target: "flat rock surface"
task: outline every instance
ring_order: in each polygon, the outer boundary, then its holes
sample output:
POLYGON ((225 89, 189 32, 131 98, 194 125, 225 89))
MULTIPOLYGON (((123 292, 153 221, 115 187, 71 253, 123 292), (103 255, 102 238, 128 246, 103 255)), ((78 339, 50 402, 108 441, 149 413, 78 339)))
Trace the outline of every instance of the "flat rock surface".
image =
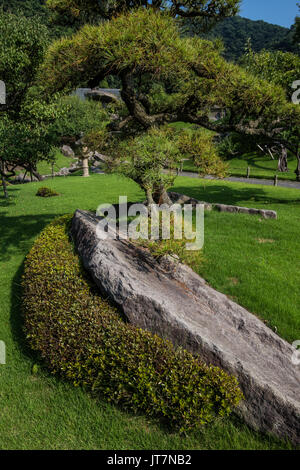
POLYGON ((300 367, 291 363, 294 349, 256 317, 240 306, 206 284, 204 280, 188 267, 172 257, 164 257, 159 261, 155 259, 145 250, 125 240, 101 240, 97 226, 100 219, 91 213, 77 210, 73 218, 71 232, 76 247, 85 267, 92 277, 102 293, 112 299, 122 310, 131 323, 164 337, 198 355, 207 363, 219 366, 238 378, 245 399, 238 408, 238 412, 251 427, 291 440, 295 444, 300 444, 300 367))

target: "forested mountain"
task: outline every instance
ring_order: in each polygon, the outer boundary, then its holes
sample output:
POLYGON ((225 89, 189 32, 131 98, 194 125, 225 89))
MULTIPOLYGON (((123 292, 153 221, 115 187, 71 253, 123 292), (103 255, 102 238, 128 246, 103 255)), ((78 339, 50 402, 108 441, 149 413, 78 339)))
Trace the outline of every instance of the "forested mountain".
POLYGON ((227 19, 218 25, 206 36, 209 38, 214 38, 218 37, 222 39, 225 46, 225 55, 227 59, 236 61, 243 55, 247 41, 251 39, 251 47, 254 52, 258 52, 263 49, 272 50, 280 50, 284 52, 288 52, 299 53, 299 50, 293 40, 294 33, 293 30, 261 21, 254 21, 238 16, 227 19))
MULTIPOLYGON (((294 31, 280 26, 267 23, 263 21, 254 21, 238 16, 229 18, 217 25, 206 37, 210 39, 220 37, 225 45, 224 55, 227 59, 236 61, 243 55, 247 41, 251 38, 251 47, 254 52, 258 52, 263 49, 272 50, 280 50, 284 52, 288 52, 299 53, 299 49, 293 41, 294 31)), ((67 34, 73 31, 76 26, 64 25, 57 25, 52 22, 51 15, 45 5, 45 0, 0 0, 0 8, 13 13, 21 12, 27 16, 35 16, 39 17, 40 21, 48 26, 52 37, 57 37, 63 34, 67 34)), ((185 20, 185 28, 188 34, 198 34, 196 22, 193 20, 185 20)))

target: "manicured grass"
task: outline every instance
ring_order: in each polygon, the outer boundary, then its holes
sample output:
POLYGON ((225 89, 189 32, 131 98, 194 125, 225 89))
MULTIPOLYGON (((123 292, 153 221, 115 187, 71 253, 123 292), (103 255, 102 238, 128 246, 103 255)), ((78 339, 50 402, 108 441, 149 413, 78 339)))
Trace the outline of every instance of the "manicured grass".
MULTIPOLYGON (((240 157, 233 158, 227 161, 229 165, 229 176, 247 177, 247 168, 250 167, 250 177, 264 179, 273 179, 276 173, 278 179, 287 180, 296 180, 295 170, 297 165, 297 162, 295 158, 289 157, 288 163, 289 171, 286 173, 277 172, 278 160, 273 160, 267 156, 247 154, 240 157)), ((191 160, 186 160, 183 165, 183 169, 186 171, 197 172, 197 169, 191 160)))
MULTIPOLYGON (((127 195, 129 201, 143 200, 144 196, 135 183, 118 176, 94 175, 86 179, 79 177, 56 178, 47 182, 47 186, 60 193, 59 197, 46 199, 36 197, 35 193, 45 182, 9 187, 10 201, 6 201, 0 196, 1 233, 0 244, 1 259, 0 266, 0 339, 6 342, 7 350, 7 365, 0 365, 0 397, 1 402, 0 449, 229 449, 282 449, 290 446, 254 432, 234 417, 229 420, 217 422, 199 432, 186 436, 182 436, 162 427, 160 423, 127 413, 87 394, 82 390, 51 376, 40 366, 37 373, 33 367, 39 361, 28 349, 22 331, 20 279, 23 261, 35 238, 46 224, 56 216, 72 212, 77 208, 94 209, 102 202, 118 202, 118 195, 127 195)), ((175 190, 206 200, 277 209, 279 217, 278 221, 266 221, 252 216, 211 213, 206 214, 206 239, 204 253, 205 262, 198 269, 213 286, 232 296, 255 313, 269 321, 271 326, 277 326, 279 334, 291 341, 300 338, 299 314, 300 300, 299 288, 300 224, 300 194, 298 190, 206 181, 181 177, 176 180, 175 190), (257 240, 273 239, 275 243, 261 243, 257 240)))

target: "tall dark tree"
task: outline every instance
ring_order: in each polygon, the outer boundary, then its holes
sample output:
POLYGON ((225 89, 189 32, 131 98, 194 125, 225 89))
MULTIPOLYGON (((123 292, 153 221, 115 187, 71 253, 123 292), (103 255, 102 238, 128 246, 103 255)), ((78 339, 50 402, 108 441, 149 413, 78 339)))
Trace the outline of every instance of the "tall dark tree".
POLYGON ((187 18, 200 18, 203 28, 207 29, 211 27, 218 21, 236 14, 239 8, 240 0, 144 0, 48 0, 47 5, 60 14, 67 15, 83 22, 91 22, 100 17, 106 19, 111 19, 120 14, 142 7, 159 11, 166 11, 173 16, 177 16, 187 18))

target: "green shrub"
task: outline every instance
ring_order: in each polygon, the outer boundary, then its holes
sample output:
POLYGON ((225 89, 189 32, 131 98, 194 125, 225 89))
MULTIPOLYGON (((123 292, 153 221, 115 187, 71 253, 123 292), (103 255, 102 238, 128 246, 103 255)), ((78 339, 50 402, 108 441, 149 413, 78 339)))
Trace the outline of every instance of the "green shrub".
POLYGON ((59 193, 49 188, 45 187, 40 187, 42 188, 39 188, 36 194, 36 196, 43 197, 50 197, 59 196, 59 193))
POLYGON ((94 393, 102 395, 111 402, 119 404, 128 409, 166 418, 169 423, 184 431, 212 421, 217 416, 226 416, 242 397, 237 380, 218 368, 206 365, 183 349, 176 349, 170 342, 148 332, 125 323, 116 309, 99 296, 93 284, 84 271, 68 237, 67 231, 71 216, 67 216, 55 220, 45 229, 36 241, 26 260, 23 280, 25 325, 26 334, 32 348, 40 353, 51 371, 71 380, 77 386, 83 386, 94 393))

